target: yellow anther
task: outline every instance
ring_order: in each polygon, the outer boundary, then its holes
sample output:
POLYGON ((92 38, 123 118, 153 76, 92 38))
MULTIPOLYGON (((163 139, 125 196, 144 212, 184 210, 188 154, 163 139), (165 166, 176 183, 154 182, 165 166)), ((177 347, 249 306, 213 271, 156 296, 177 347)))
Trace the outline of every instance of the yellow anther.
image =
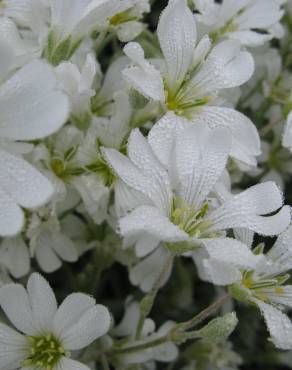
POLYGON ((275 293, 279 294, 283 294, 284 293, 284 289, 281 287, 275 287, 275 293))

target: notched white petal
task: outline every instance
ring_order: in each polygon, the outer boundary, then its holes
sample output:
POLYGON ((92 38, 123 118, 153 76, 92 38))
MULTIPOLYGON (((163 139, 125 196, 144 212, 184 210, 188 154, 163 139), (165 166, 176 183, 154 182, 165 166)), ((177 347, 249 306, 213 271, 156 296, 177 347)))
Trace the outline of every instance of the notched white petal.
POLYGON ((137 43, 131 42, 125 46, 124 51, 127 56, 133 61, 133 65, 128 67, 124 69, 122 73, 124 78, 131 86, 148 99, 152 99, 158 101, 164 101, 165 98, 163 81, 159 71, 149 62, 145 59, 143 50, 141 46, 137 43))
POLYGON ((167 66, 167 82, 170 88, 173 88, 180 85, 184 78, 193 61, 193 54, 197 36, 195 20, 192 13, 188 7, 186 0, 174 0, 165 8, 160 17, 157 32, 161 48, 165 58, 167 66))
POLYGON ((287 315, 283 313, 279 310, 272 306, 259 300, 254 300, 259 307, 264 317, 269 331, 271 336, 271 340, 275 345, 278 348, 286 350, 292 350, 292 325, 291 321, 287 315))

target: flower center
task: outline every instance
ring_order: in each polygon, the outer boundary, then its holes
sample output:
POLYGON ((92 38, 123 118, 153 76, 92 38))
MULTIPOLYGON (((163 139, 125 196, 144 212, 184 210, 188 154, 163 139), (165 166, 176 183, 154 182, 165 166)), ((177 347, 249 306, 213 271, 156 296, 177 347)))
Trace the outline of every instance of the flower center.
POLYGON ((262 278, 255 275, 253 271, 247 271, 243 273, 242 281, 242 285, 246 288, 250 290, 255 297, 263 301, 269 301, 269 295, 280 295, 284 294, 284 290, 282 286, 289 278, 289 274, 284 274, 269 278, 270 277, 266 277, 262 278))
POLYGON ((35 367, 46 370, 53 370, 55 366, 64 355, 66 355, 66 352, 61 343, 53 334, 49 334, 45 335, 36 337, 32 336, 27 337, 30 347, 30 352, 28 357, 24 360, 23 365, 25 367, 35 367))
POLYGON ((203 206, 197 211, 192 207, 190 207, 183 199, 176 197, 173 200, 171 214, 170 219, 172 223, 176 225, 181 229, 191 236, 200 237, 206 233, 207 229, 211 226, 211 222, 208 220, 204 220, 205 215, 208 211, 209 206, 207 202, 203 204, 203 206))
POLYGON ((191 119, 195 109, 208 103, 209 99, 208 97, 200 98, 197 99, 191 96, 189 99, 186 93, 186 96, 183 88, 181 88, 178 92, 178 93, 174 95, 170 93, 170 92, 166 90, 166 94, 167 98, 166 103, 168 110, 174 111, 177 115, 182 116, 188 119, 191 119))
POLYGON ((84 173, 84 169, 74 166, 74 164, 60 158, 53 158, 50 163, 50 167, 57 177, 65 181, 69 180, 71 176, 78 176, 83 174, 84 173))
POLYGON ((73 39, 71 35, 68 36, 64 39, 60 38, 60 36, 57 31, 51 30, 48 36, 47 44, 43 52, 43 56, 48 60, 48 62, 55 66, 59 65, 63 61, 69 60, 79 46, 82 40, 78 39, 78 40, 73 39))
POLYGON ((30 348, 30 352, 28 357, 23 361, 23 366, 28 367, 36 367, 42 369, 49 370, 53 370, 55 366, 66 353, 66 352, 61 343, 53 334, 49 334, 36 337, 27 337, 29 344, 30 348))

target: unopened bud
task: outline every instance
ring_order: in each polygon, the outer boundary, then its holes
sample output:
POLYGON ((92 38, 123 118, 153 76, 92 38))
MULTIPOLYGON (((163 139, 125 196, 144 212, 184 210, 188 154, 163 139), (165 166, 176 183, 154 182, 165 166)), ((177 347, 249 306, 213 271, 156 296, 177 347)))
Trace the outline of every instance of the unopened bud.
POLYGON ((233 313, 229 313, 222 317, 217 318, 208 323, 205 327, 198 331, 198 336, 199 334, 201 338, 211 340, 216 342, 220 342, 226 340, 231 334, 234 330, 238 322, 238 320, 236 315, 233 311, 233 313))

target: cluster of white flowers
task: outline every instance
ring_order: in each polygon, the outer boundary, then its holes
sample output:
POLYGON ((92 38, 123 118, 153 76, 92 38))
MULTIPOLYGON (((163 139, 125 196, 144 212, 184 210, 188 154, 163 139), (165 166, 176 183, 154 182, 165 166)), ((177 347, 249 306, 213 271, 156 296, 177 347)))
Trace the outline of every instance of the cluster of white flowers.
MULTIPOLYGON (((292 0, 171 0, 167 3, 147 0, 0 0, 0 292, 1 322, 9 319, 17 331, 5 323, 0 323, 0 370, 86 370, 91 369, 150 370, 160 368, 160 363, 171 363, 167 369, 202 370, 209 369, 236 370, 243 360, 234 351, 228 338, 238 324, 235 308, 245 306, 257 308, 263 317, 275 348, 292 351, 292 323, 286 310, 292 307, 292 285, 288 285, 292 266, 292 227, 289 200, 285 202, 283 192, 289 195, 292 169, 292 0), (182 296, 187 289, 189 268, 197 273, 195 285, 214 286, 221 298, 198 314, 191 300, 175 301, 184 314, 165 315, 158 294, 174 280, 177 263, 185 283, 173 291, 182 296), (221 315, 202 326, 202 322, 220 308, 221 315), (200 349, 198 342, 207 350, 206 359, 202 362, 200 349), (152 309, 156 304, 160 314, 150 318, 152 309), (51 285, 63 303, 58 307, 51 285), (180 351, 187 343, 192 343, 189 351, 180 351), (125 277, 121 283, 118 272, 121 268, 125 277)), ((213 295, 197 298, 211 303, 213 295)))

